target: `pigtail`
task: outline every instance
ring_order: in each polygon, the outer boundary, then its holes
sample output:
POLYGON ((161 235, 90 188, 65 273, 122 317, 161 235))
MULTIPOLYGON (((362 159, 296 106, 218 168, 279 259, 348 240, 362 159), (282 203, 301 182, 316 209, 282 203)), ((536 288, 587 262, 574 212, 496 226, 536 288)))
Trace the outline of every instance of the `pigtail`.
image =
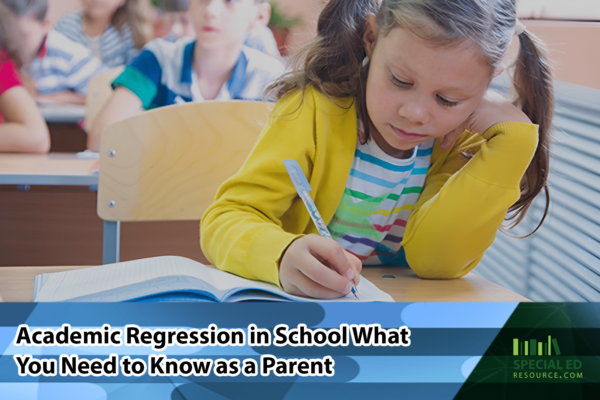
POLYGON ((318 19, 317 36, 296 55, 291 60, 291 72, 284 75, 265 91, 272 97, 279 99, 287 93, 296 89, 304 90, 306 86, 310 84, 329 97, 341 97, 356 96, 361 66, 366 55, 364 47, 363 38, 366 27, 366 16, 370 13, 376 14, 379 8, 378 0, 331 0, 325 6, 318 19))
POLYGON ((521 222, 534 199, 541 191, 545 189, 546 203, 543 217, 536 229, 525 237, 535 233, 543 223, 548 213, 550 198, 547 182, 549 171, 549 157, 550 132, 554 109, 554 99, 552 73, 546 49, 542 42, 533 34, 526 30, 519 34, 520 49, 516 63, 513 78, 513 85, 518 97, 514 104, 520 107, 533 123, 539 125, 539 143, 533 158, 521 182, 521 197, 509 210, 509 216, 506 220, 513 220, 508 229, 512 228, 521 222))
POLYGON ((124 4, 116 10, 111 20, 111 23, 120 33, 126 23, 131 30, 133 40, 137 49, 141 49, 146 43, 152 39, 153 34, 153 30, 151 22, 151 7, 148 0, 126 0, 124 4))

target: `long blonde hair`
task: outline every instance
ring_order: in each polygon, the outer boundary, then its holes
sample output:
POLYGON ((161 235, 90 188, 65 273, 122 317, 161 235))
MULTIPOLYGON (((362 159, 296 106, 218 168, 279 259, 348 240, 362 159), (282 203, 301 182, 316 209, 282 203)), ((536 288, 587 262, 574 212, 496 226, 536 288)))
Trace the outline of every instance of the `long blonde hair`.
POLYGON ((149 0, 126 0, 124 4, 116 10, 111 20, 111 24, 118 30, 121 31, 126 23, 131 30, 133 38, 136 48, 141 49, 148 41, 152 39, 153 34, 153 30, 151 22, 151 6, 149 0))
MULTIPOLYGON (((267 93, 279 99, 291 90, 304 89, 308 85, 312 85, 330 98, 351 96, 355 98, 357 111, 363 121, 369 121, 365 100, 365 89, 368 64, 362 67, 366 55, 363 38, 366 27, 366 16, 370 13, 376 14, 379 35, 385 36, 393 29, 399 27, 406 29, 434 45, 443 46, 468 39, 477 45, 493 70, 500 66, 515 32, 517 20, 514 0, 383 0, 380 7, 377 0, 329 0, 319 17, 316 38, 301 50, 291 61, 291 70, 267 89, 267 93)), ((517 95, 514 104, 522 109, 532 122, 539 125, 539 144, 534 156, 521 182, 521 198, 509 209, 507 220, 511 220, 510 229, 522 221, 534 198, 544 189, 547 201, 544 215, 537 229, 541 226, 548 212, 549 194, 547 184, 549 168, 549 153, 550 131, 554 107, 552 73, 545 47, 532 33, 525 31, 519 34, 520 49, 513 71, 513 86, 517 95)))

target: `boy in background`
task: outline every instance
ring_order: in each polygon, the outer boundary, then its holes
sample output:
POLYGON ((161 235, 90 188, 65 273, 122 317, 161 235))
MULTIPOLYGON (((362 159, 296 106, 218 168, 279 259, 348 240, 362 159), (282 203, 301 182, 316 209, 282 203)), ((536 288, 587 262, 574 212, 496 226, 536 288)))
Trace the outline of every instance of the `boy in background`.
POLYGON ((172 104, 210 100, 261 100, 266 87, 285 71, 281 62, 259 51, 243 46, 244 41, 251 30, 259 26, 267 26, 270 14, 270 4, 265 0, 241 0, 234 2, 223 0, 190 0, 189 13, 196 32, 197 38, 183 38, 173 43, 160 39, 152 40, 114 82, 115 91, 97 118, 88 135, 88 149, 99 151, 100 134, 106 125, 134 115, 140 111, 172 104))

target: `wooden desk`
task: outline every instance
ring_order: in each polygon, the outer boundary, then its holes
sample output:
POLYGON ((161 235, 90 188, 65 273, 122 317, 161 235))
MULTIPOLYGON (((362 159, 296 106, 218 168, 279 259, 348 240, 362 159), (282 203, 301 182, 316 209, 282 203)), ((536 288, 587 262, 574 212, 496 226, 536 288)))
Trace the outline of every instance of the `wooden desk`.
MULTIPOLYGON (((363 275, 381 289, 390 294, 397 302, 526 302, 530 300, 511 291, 488 281, 474 274, 469 274, 462 279, 450 280, 425 280, 418 278, 409 268, 393 268, 371 267, 363 269, 363 275), (384 278, 384 276, 394 276, 394 278, 384 278)), ((0 267, 0 295, 4 301, 21 302, 28 302, 32 300, 34 279, 37 274, 65 271, 85 267, 73 266, 71 267, 0 267)))
MULTIPOLYGON (((46 155, 18 154, 0 154, 0 266, 33 265, 90 265, 102 263, 102 221, 97 215, 97 194, 88 187, 98 185, 98 175, 89 173, 95 160, 79 159, 73 153, 51 153, 46 155)), ((187 257, 202 263, 207 263, 199 247, 199 221, 169 221, 165 222, 123 223, 121 241, 123 261, 170 254, 187 257)))
POLYGON ((9 185, 54 185, 77 186, 92 186, 98 184, 98 174, 92 174, 91 171, 92 166, 96 160, 80 159, 74 154, 66 153, 51 153, 46 155, 34 154, 0 154, 0 184, 9 185))

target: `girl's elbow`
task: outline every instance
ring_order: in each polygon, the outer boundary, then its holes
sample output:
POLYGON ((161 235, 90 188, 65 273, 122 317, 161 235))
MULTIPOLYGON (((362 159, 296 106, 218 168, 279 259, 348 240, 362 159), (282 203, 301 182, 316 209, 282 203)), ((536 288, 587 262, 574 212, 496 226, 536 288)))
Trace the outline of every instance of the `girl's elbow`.
POLYGON ((454 279, 460 277, 456 275, 454 268, 450 268, 446 265, 441 264, 409 263, 410 267, 417 276, 424 279, 454 279))
POLYGON ((443 256, 416 256, 406 253, 408 264, 415 274, 424 279, 456 279, 465 275, 473 269, 477 265, 481 258, 466 262, 455 257, 443 256))
POLYGON ((24 149, 26 152, 38 154, 45 154, 50 151, 51 143, 50 139, 49 132, 45 123, 44 126, 39 128, 35 128, 35 135, 32 135, 25 145, 24 144, 24 149))
POLYGON ((33 153, 42 154, 46 154, 50 151, 51 145, 50 138, 48 137, 38 140, 33 147, 32 151, 33 153))

